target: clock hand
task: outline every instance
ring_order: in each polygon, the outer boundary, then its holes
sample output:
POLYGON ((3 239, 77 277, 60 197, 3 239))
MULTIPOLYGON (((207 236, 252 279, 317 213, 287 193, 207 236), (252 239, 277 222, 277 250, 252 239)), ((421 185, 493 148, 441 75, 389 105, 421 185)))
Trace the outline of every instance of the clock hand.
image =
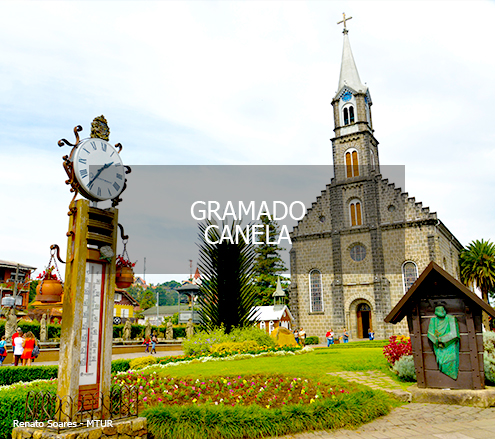
POLYGON ((106 164, 99 169, 93 178, 88 184, 89 189, 91 189, 94 182, 99 176, 102 172, 104 170, 111 166, 114 162, 112 162, 106 164))
POLYGON ((111 182, 100 177, 97 178, 111 185, 112 183, 111 182))

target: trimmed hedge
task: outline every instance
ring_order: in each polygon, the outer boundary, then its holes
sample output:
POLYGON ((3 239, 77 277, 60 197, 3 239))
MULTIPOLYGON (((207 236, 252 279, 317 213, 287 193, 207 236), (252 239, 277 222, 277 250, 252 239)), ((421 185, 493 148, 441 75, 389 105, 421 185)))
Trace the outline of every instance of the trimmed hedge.
POLYGON ((33 365, 29 367, 0 367, 0 385, 8 385, 20 382, 28 382, 40 379, 48 379, 57 378, 58 374, 58 365, 40 366, 33 365))
MULTIPOLYGON (((133 324, 131 326, 131 340, 143 338, 145 333, 145 325, 133 324)), ((181 338, 185 338, 186 334, 185 327, 180 326, 176 327, 173 327, 173 339, 181 338)), ((113 325, 113 338, 122 338, 124 325, 120 324, 118 325, 113 325)), ((152 326, 152 332, 161 333, 165 334, 166 330, 166 326, 152 326)))
POLYGON ((111 364, 111 373, 124 372, 130 369, 130 361, 132 360, 126 359, 116 359, 118 360, 113 360, 111 364))
POLYGON ((318 345, 319 343, 319 337, 315 336, 308 336, 310 337, 306 337, 305 341, 305 345, 318 345))
MULTIPOLYGON (((40 333, 40 326, 39 322, 27 322, 22 320, 18 322, 18 326, 22 329, 24 333, 31 331, 35 336, 35 337, 39 339, 40 333)), ((56 338, 60 338, 61 328, 61 324, 47 324, 47 338, 50 339, 56 338)), ((0 337, 5 335, 5 320, 0 320, 0 337)))
MULTIPOLYGON (((38 366, 34 365, 29 367, 24 367, 20 366, 16 367, 0 367, 0 385, 9 385, 21 382, 29 382, 40 379, 50 379, 57 378, 58 374, 58 365, 54 365, 38 366)), ((130 370, 130 359, 120 359, 118 360, 113 360, 111 366, 111 373, 115 373, 130 370)), ((0 401, 1 397, 2 393, 0 393, 0 401)))
POLYGON ((356 427, 388 413, 390 409, 389 399, 384 393, 371 390, 364 390, 333 399, 327 398, 312 404, 292 404, 276 409, 268 409, 255 405, 229 407, 210 404, 177 406, 158 405, 143 411, 141 415, 147 418, 148 431, 157 439, 177 439, 181 438, 200 439, 227 437, 231 439, 254 438, 273 436, 282 436, 303 431, 335 429, 345 427, 356 427))

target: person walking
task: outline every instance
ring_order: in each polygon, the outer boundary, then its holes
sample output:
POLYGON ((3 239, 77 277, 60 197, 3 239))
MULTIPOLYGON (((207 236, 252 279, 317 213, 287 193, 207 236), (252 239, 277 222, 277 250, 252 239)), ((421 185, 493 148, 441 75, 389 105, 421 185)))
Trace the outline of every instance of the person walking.
POLYGON ((343 333, 343 341, 344 343, 348 343, 349 339, 349 334, 346 328, 344 328, 343 333))
POLYGON ((3 335, 0 340, 0 366, 3 366, 3 362, 5 359, 7 355, 6 339, 5 335, 3 335))
POLYGON ((31 366, 31 364, 33 356, 32 357, 33 350, 37 343, 36 339, 34 335, 30 330, 26 335, 22 344, 23 350, 22 355, 21 353, 22 365, 25 366, 31 366))
POLYGON ((331 328, 330 328, 328 332, 326 333, 327 343, 327 347, 334 344, 334 333, 331 328))
POLYGON ((301 327, 299 331, 299 339, 301 346, 305 346, 306 333, 302 327, 301 327))
POLYGON ((156 347, 157 339, 156 334, 153 334, 152 338, 151 339, 151 345, 152 349, 151 350, 151 354, 155 353, 156 355, 156 347))
POLYGON ((294 339, 295 337, 296 344, 299 344, 299 331, 296 329, 298 328, 296 328, 293 333, 294 335, 294 339))
POLYGON ((24 349, 23 346, 24 340, 23 335, 23 331, 19 328, 17 332, 17 337, 13 340, 14 360, 14 366, 18 366, 22 354, 24 349))
POLYGON ((150 339, 145 337, 143 343, 143 345, 146 345, 146 348, 144 352, 149 352, 150 340, 150 339))

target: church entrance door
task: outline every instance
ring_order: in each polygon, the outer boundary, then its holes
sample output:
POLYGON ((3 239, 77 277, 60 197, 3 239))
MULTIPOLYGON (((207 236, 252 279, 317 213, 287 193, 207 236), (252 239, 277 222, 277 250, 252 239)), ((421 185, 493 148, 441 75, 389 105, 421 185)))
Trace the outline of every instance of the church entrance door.
POLYGON ((357 320, 358 338, 367 338, 369 329, 371 329, 371 309, 369 305, 363 303, 358 305, 357 310, 357 320))

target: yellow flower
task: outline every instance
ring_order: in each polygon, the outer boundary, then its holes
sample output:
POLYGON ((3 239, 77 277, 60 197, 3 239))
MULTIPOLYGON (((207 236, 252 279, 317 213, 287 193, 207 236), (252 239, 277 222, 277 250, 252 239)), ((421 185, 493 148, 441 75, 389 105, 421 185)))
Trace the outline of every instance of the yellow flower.
POLYGON ((311 398, 310 403, 314 403, 315 401, 316 400, 312 399, 311 398))
POLYGON ((192 402, 195 403, 197 400, 195 397, 192 402))

